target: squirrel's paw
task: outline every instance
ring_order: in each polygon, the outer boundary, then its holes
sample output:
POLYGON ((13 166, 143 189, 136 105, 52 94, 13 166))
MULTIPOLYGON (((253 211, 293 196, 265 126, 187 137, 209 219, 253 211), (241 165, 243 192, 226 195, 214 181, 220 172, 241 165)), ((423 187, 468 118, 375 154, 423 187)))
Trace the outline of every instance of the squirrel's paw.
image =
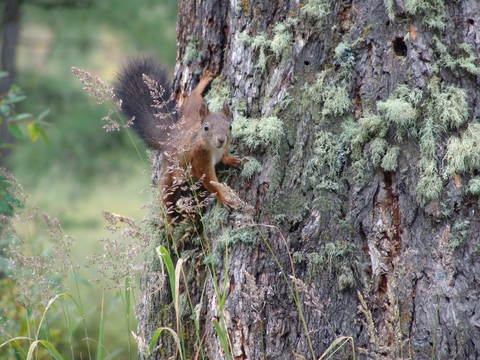
POLYGON ((234 210, 240 208, 244 203, 235 192, 234 190, 229 187, 225 184, 220 183, 213 181, 209 182, 217 188, 217 199, 225 206, 230 210, 234 210))
POLYGON ((202 74, 202 78, 205 79, 212 79, 217 76, 215 73, 209 71, 207 67, 206 66, 203 70, 202 74))
POLYGON ((242 161, 240 157, 236 156, 225 156, 222 160, 224 164, 235 167, 237 167, 240 165, 242 161))

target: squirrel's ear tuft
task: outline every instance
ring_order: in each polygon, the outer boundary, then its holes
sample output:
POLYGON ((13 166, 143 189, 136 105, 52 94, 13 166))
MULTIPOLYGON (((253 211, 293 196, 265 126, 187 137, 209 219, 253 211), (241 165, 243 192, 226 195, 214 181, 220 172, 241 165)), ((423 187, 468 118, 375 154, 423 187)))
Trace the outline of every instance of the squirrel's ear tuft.
POLYGON ((230 109, 228 103, 225 101, 224 101, 222 109, 222 112, 227 118, 230 117, 230 109))
POLYGON ((202 121, 208 116, 210 112, 209 111, 207 104, 204 102, 203 101, 199 107, 198 112, 198 113, 201 120, 202 121))

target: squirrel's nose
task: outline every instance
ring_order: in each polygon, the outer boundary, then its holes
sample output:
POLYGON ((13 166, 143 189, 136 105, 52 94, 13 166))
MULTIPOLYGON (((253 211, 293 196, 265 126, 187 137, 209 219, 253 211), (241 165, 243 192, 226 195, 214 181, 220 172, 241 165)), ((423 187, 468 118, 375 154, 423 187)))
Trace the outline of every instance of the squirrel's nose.
POLYGON ((224 144, 226 140, 226 137, 224 136, 219 136, 221 137, 217 137, 217 139, 220 144, 224 144))

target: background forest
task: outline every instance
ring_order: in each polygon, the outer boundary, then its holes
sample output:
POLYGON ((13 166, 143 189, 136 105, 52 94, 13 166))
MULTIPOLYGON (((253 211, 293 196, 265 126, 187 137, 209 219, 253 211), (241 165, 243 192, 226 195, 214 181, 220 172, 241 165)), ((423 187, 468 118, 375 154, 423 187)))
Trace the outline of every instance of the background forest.
MULTIPOLYGON (((121 63, 129 57, 143 54, 157 56, 173 71, 176 56, 175 32, 177 1, 151 0, 136 2, 126 0, 64 1, 22 1, 20 8, 20 33, 15 49, 16 84, 28 98, 16 104, 15 112, 36 115, 50 109, 44 127, 49 144, 40 137, 36 142, 28 141, 28 127, 21 127, 25 140, 15 142, 15 148, 9 153, 3 151, 1 162, 23 187, 23 193, 30 197, 20 205, 23 218, 16 226, 17 236, 11 237, 4 230, 1 243, 3 249, 13 243, 21 244, 18 251, 30 259, 40 256, 58 258, 62 255, 53 252, 61 241, 70 240, 66 233, 76 239, 71 248, 71 263, 79 267, 74 276, 52 280, 56 285, 61 284, 73 298, 57 299, 46 312, 47 304, 34 303, 35 295, 22 294, 26 298, 19 301, 19 290, 41 292, 31 284, 21 285, 22 280, 28 283, 27 269, 24 278, 17 273, 17 284, 3 275, 9 271, 2 251, 0 261, 0 308, 6 311, 0 315, 0 358, 26 358, 31 341, 19 337, 35 337, 39 319, 45 310, 47 317, 42 323, 39 337, 54 345, 63 356, 81 358, 96 357, 97 344, 87 349, 85 337, 104 342, 104 353, 118 359, 136 357, 135 342, 128 338, 127 320, 131 329, 136 329, 135 317, 127 318, 124 308, 131 305, 116 289, 101 291, 106 287, 88 282, 99 276, 97 267, 86 267, 94 253, 101 253, 105 243, 98 240, 111 237, 101 211, 125 215, 140 222, 144 215, 141 205, 148 201, 148 193, 140 193, 150 184, 144 146, 135 138, 138 153, 126 131, 106 133, 101 118, 108 114, 109 104, 100 106, 86 93, 71 71, 72 66, 89 71, 110 85, 121 63), (50 220, 57 218, 61 226, 61 239, 52 235, 52 229, 46 217, 38 214, 47 214, 50 220), (79 303, 85 315, 84 321, 77 314, 79 303)), ((2 31, 6 28, 4 4, 1 9, 2 31)))

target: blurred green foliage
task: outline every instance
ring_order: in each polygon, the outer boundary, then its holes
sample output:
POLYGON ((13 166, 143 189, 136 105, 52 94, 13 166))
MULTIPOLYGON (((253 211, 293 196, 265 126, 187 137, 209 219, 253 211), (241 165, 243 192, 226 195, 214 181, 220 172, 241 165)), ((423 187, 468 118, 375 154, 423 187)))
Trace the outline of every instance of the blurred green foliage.
MULTIPOLYGON (((71 74, 70 67, 76 66, 99 76, 104 82, 111 84, 119 67, 129 57, 148 54, 157 57, 173 70, 176 55, 175 40, 175 28, 177 8, 176 1, 158 1, 149 0, 138 3, 125 0, 82 1, 83 6, 43 7, 27 1, 22 8, 22 21, 23 31, 18 49, 18 82, 29 95, 22 105, 28 112, 39 113, 47 107, 51 109, 48 120, 53 126, 48 128, 50 144, 24 144, 10 156, 8 166, 25 187, 38 182, 38 177, 47 172, 60 177, 71 174, 82 184, 87 184, 94 178, 109 176, 111 172, 123 172, 129 168, 131 163, 140 160, 126 131, 106 134, 101 118, 108 113, 109 106, 99 106, 85 93, 75 77, 71 74)), ((143 145, 137 140, 137 147, 143 145)))
MULTIPOLYGON (((97 240, 109 236, 103 228, 105 224, 101 216, 101 210, 108 209, 141 217, 139 208, 146 199, 138 193, 148 182, 148 177, 142 175, 141 161, 126 131, 106 133, 102 119, 108 112, 108 106, 99 106, 82 88, 70 69, 74 66, 87 70, 111 85, 116 71, 127 58, 140 55, 154 55, 173 70, 176 56, 176 31, 177 1, 147 0, 140 2, 125 0, 80 0, 77 5, 55 7, 50 0, 32 0, 23 2, 21 10, 21 33, 17 51, 17 83, 28 96, 24 97, 19 87, 15 87, 9 101, 15 104, 13 117, 9 109, 8 118, 25 121, 20 127, 13 126, 14 137, 34 140, 48 135, 48 141, 20 141, 8 158, 7 166, 31 196, 27 205, 19 204, 8 190, 9 183, 0 179, 0 212, 12 217, 15 206, 15 213, 28 213, 40 205, 41 211, 58 218, 68 232, 75 235, 80 241, 71 251, 76 263, 84 265, 86 258, 104 248, 97 240), (46 109, 50 109, 47 120, 50 125, 44 130, 42 118, 47 115, 46 109), (33 118, 18 114, 41 114, 33 118)), ((0 329, 8 330, 5 339, 27 336, 31 338, 36 326, 40 328, 40 338, 50 340, 62 355, 78 358, 93 358, 96 352, 85 348, 86 327, 90 338, 98 340, 101 326, 99 312, 105 308, 105 325, 102 344, 115 359, 132 358, 136 351, 126 351, 127 334, 136 327, 132 320, 129 330, 124 323, 120 299, 113 289, 104 295, 99 287, 87 283, 95 270, 80 267, 74 280, 70 277, 57 280, 73 288, 72 283, 78 282, 84 303, 86 323, 75 312, 71 300, 56 301, 49 312, 48 321, 40 326, 31 312, 15 300, 18 296, 18 285, 9 277, 0 278, 0 306, 5 312, 0 318, 0 329)), ((41 255, 50 254, 53 245, 44 226, 36 216, 18 227, 14 237, 24 244, 32 244, 32 249, 18 247, 18 251, 41 255)), ((22 340, 0 349, 0 358, 6 357, 26 358, 29 341, 22 340)), ((12 237, 2 233, 0 248, 5 250, 12 242, 12 237)), ((52 358, 43 350, 37 354, 38 358, 52 358)), ((4 275, 8 272, 1 262, 0 269, 4 275)), ((1 107, 0 112, 6 116, 7 108, 1 107)), ((137 146, 143 146, 136 138, 137 146)))

